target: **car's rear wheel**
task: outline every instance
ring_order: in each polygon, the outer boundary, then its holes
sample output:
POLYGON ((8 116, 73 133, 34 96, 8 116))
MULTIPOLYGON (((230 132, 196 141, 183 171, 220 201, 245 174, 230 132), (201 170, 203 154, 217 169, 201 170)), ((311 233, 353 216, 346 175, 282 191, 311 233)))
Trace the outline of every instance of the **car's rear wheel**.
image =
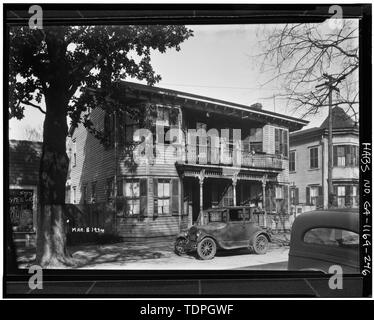
POLYGON ((186 252, 187 239, 183 238, 178 238, 175 243, 174 249, 176 254, 181 255, 185 254, 186 252))
POLYGON ((267 251, 269 246, 269 242, 266 236, 262 234, 258 234, 254 240, 253 245, 253 251, 257 254, 265 254, 267 251))
POLYGON ((207 237, 209 238, 205 238, 198 243, 197 248, 197 252, 200 259, 207 260, 214 258, 215 255, 217 250, 217 246, 215 241, 211 238, 207 237))

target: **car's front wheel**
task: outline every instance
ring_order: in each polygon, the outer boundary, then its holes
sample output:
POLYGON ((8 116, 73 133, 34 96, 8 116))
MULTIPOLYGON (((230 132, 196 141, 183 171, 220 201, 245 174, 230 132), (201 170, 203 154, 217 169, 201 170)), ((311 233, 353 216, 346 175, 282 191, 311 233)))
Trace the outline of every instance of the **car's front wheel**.
POLYGON ((182 255, 186 253, 186 251, 187 239, 183 238, 178 238, 175 243, 175 247, 174 247, 176 255, 182 255))
POLYGON ((211 238, 207 237, 200 241, 197 246, 197 252, 200 259, 207 260, 214 258, 215 254, 216 254, 217 248, 216 242, 211 238))
POLYGON ((262 234, 258 234, 254 240, 253 245, 253 251, 257 254, 265 254, 267 251, 269 246, 269 242, 266 236, 262 234))

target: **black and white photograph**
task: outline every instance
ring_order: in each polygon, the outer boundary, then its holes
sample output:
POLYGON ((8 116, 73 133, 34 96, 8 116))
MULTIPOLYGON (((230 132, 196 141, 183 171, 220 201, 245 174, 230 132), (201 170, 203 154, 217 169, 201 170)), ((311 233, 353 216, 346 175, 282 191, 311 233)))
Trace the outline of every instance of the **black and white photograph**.
MULTIPOLYGON (((22 285, 4 284, 6 295, 43 294, 37 275, 72 274, 155 274, 194 275, 239 274, 243 277, 264 273, 305 278, 300 286, 289 286, 280 280, 273 296, 362 297, 371 295, 371 236, 371 5, 279 5, 246 6, 222 10, 214 5, 183 7, 174 6, 101 4, 89 5, 29 4, 4 6, 3 92, 4 98, 4 165, 4 275, 20 275, 22 285), (36 277, 30 285, 30 275, 36 277)), ((102 294, 95 281, 61 294, 102 294)), ((264 295, 267 287, 250 286, 237 294, 264 295)), ((188 294, 220 295, 208 287, 188 294)), ((117 286, 112 293, 109 284, 105 292, 122 295, 117 286)), ((178 294, 183 295, 183 285, 178 294)))

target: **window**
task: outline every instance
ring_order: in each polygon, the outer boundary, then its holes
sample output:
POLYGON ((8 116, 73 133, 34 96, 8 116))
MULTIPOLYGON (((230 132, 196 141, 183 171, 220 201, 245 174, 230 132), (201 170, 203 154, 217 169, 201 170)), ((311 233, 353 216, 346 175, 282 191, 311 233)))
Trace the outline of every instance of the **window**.
POLYGON ((304 242, 311 244, 316 244, 329 246, 340 247, 357 250, 359 243, 359 236, 357 233, 347 230, 331 228, 315 228, 306 232, 304 236, 304 242))
POLYGON ((310 167, 311 169, 315 169, 318 168, 318 147, 312 147, 314 148, 310 148, 310 167))
POLYGON ((352 186, 352 205, 353 207, 357 207, 358 205, 358 187, 356 186, 352 186))
POLYGON ((72 163, 73 167, 75 167, 77 162, 77 154, 76 139, 74 139, 73 142, 73 154, 72 163))
POLYGON ((289 156, 289 171, 291 172, 295 172, 296 170, 296 162, 295 164, 296 156, 296 151, 290 151, 289 156))
POLYGON ((283 190, 284 192, 283 186, 276 186, 275 190, 276 198, 277 199, 284 199, 284 194, 283 190))
POLYGON ((91 187, 91 203, 95 203, 96 201, 96 182, 92 182, 91 187))
POLYGON ((208 216, 209 222, 226 222, 226 221, 223 217, 223 212, 221 211, 212 211, 208 213, 208 216))
POLYGON ((279 154, 285 156, 283 157, 288 157, 288 131, 284 129, 276 128, 275 129, 275 154, 279 154))
POLYGON ((158 214, 169 214, 170 210, 170 181, 168 180, 158 180, 157 193, 157 210, 158 214))
POLYGON ((337 186, 337 204, 339 208, 345 207, 345 202, 346 190, 345 186, 337 186))
POLYGON ((258 153, 262 153, 263 151, 263 146, 262 141, 260 142, 250 142, 250 151, 253 152, 258 153))
POLYGON ((249 149, 250 152, 260 153, 263 152, 263 129, 261 128, 252 128, 250 129, 249 144, 250 144, 249 149))
POLYGON ((292 205, 297 205, 299 203, 298 194, 298 188, 294 187, 291 187, 290 190, 290 200, 292 205))
POLYGON ((310 187, 310 203, 311 205, 315 205, 317 204, 318 196, 318 186, 314 186, 310 187))
POLYGON ((359 153, 358 146, 352 145, 339 145, 333 147, 333 162, 334 166, 345 167, 354 166, 358 166, 358 155, 359 153))
POLYGON ((230 217, 230 221, 243 221, 243 210, 241 209, 231 209, 229 212, 230 217))
POLYGON ((343 166, 344 168, 345 164, 345 149, 343 145, 343 147, 339 146, 338 148, 337 146, 337 166, 343 166))
POLYGON ((140 190, 139 181, 135 180, 126 180, 124 189, 125 190, 126 206, 126 214, 130 216, 139 214, 140 212, 140 190))
POLYGON ((227 189, 224 195, 223 196, 223 206, 225 207, 229 206, 233 206, 233 189, 231 184, 227 189))
POLYGON ((161 106, 157 106, 157 117, 156 124, 160 125, 169 126, 169 108, 167 107, 161 106))

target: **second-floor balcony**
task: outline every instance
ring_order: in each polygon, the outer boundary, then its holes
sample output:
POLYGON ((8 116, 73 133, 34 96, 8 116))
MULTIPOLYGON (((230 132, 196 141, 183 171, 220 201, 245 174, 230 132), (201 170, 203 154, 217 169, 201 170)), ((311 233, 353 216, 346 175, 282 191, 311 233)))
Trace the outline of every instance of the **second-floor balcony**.
POLYGON ((269 154, 240 149, 231 147, 225 148, 205 146, 199 145, 195 146, 191 145, 186 145, 185 152, 179 159, 178 164, 190 164, 227 166, 260 169, 282 170, 282 161, 280 155, 269 154))

